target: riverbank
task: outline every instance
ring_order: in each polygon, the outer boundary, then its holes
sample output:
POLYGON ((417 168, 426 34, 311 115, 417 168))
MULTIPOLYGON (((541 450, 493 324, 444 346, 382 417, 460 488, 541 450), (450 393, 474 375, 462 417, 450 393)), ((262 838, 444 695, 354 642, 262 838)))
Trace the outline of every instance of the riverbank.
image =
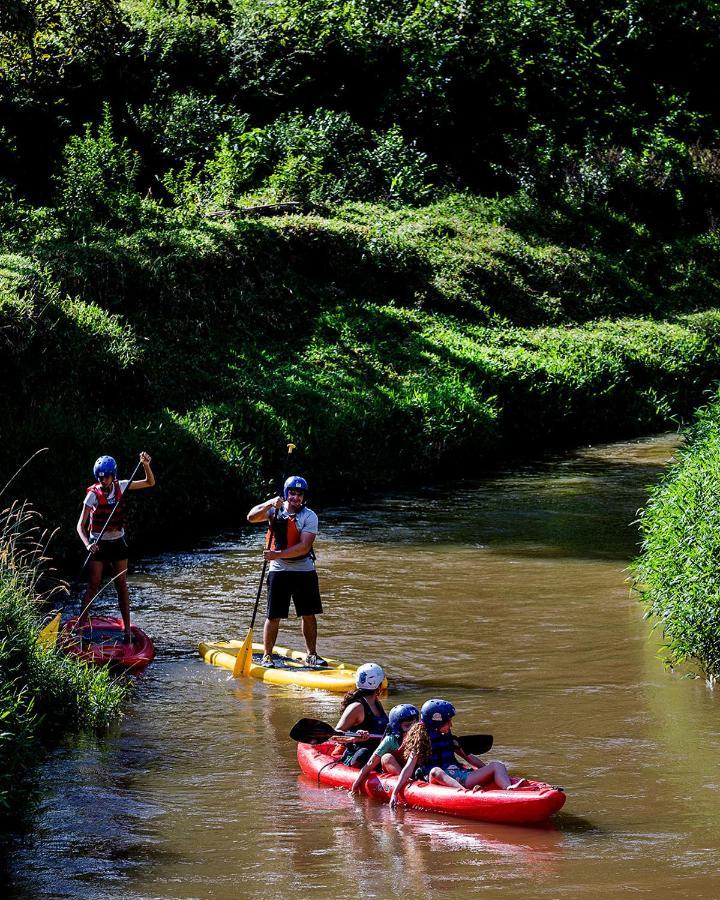
POLYGON ((78 551, 73 529, 93 461, 100 452, 114 454, 127 474, 141 448, 152 452, 158 488, 133 506, 134 537, 158 545, 241 522, 249 502, 274 490, 289 439, 299 446, 293 464, 311 480, 314 498, 351 496, 370 488, 411 483, 447 472, 492 468, 504 459, 547 448, 659 430, 690 412, 720 372, 720 314, 713 309, 717 276, 712 234, 663 243, 620 216, 576 218, 559 208, 545 217, 522 196, 500 202, 459 194, 422 209, 395 210, 373 204, 350 204, 330 212, 270 218, 238 215, 221 220, 185 219, 153 205, 154 225, 126 232, 97 227, 78 242, 51 224, 2 257, 0 307, 6 416, 0 461, 9 472, 40 447, 48 446, 15 489, 41 509, 49 526, 59 527, 58 552, 78 551))
POLYGON ((0 514, 0 724, 0 831, 12 820, 14 829, 18 827, 17 812, 22 807, 28 786, 26 776, 40 755, 43 744, 71 732, 102 729, 119 717, 122 704, 128 694, 128 687, 112 679, 107 671, 90 667, 39 643, 37 638, 41 623, 40 608, 47 595, 48 575, 44 564, 42 536, 36 531, 37 520, 23 505, 0 514))
POLYGON ((644 538, 642 554, 636 564, 636 579, 648 616, 663 635, 665 660, 669 667, 683 666, 701 674, 714 684, 720 676, 720 591, 717 564, 720 553, 720 400, 716 396, 712 403, 699 412, 689 432, 686 446, 679 452, 677 461, 653 490, 639 523, 644 538))

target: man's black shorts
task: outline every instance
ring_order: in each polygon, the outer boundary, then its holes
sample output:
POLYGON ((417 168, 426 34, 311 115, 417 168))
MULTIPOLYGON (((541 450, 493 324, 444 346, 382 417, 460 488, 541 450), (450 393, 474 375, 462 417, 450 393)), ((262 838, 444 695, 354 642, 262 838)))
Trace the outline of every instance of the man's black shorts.
POLYGON ((268 592, 267 611, 266 615, 268 619, 289 618, 290 599, 292 598, 297 616, 321 614, 323 610, 319 590, 318 577, 316 571, 308 571, 294 572, 280 571, 270 573, 268 577, 268 592))

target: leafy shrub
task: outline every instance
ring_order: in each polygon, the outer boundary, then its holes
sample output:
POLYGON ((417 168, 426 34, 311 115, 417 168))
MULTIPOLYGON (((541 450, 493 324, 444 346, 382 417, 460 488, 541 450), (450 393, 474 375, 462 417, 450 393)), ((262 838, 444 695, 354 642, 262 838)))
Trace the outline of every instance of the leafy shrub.
POLYGON ((236 141, 246 129, 249 116, 240 114, 231 107, 218 101, 216 97, 204 95, 197 91, 173 92, 167 99, 144 105, 136 115, 136 121, 160 156, 170 164, 176 165, 206 160, 213 155, 219 140, 225 136, 231 141, 236 141))
POLYGON ((308 116, 297 113, 280 117, 266 128, 250 130, 236 137, 223 134, 212 158, 199 167, 190 163, 166 175, 163 183, 175 202, 187 208, 209 209, 229 206, 244 192, 253 188, 266 191, 270 198, 281 201, 289 200, 312 204, 336 203, 362 197, 379 197, 392 204, 422 202, 430 198, 433 188, 428 182, 432 169, 426 156, 406 141, 399 128, 394 126, 386 132, 369 134, 346 114, 320 109, 308 116))
POLYGON ((221 136, 211 158, 201 165, 188 161, 179 169, 168 171, 163 178, 163 185, 176 206, 185 212, 200 213, 232 207, 241 195, 252 186, 257 168, 264 157, 264 147, 267 142, 264 130, 255 129, 234 139, 226 134, 221 136))
POLYGON ((63 170, 58 179, 59 208, 72 231, 82 231, 94 223, 112 223, 125 226, 136 222, 140 199, 134 189, 139 163, 138 155, 130 149, 125 138, 116 141, 113 132, 113 121, 109 105, 105 104, 102 119, 94 135, 92 125, 86 124, 84 136, 73 136, 65 147, 63 170))

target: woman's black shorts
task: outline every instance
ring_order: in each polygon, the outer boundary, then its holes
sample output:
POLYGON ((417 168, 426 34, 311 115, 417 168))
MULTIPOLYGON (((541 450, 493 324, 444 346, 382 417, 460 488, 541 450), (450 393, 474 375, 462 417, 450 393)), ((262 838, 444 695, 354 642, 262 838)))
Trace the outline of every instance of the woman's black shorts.
POLYGON ((321 614, 323 610, 319 590, 318 577, 316 571, 305 571, 297 572, 278 571, 269 573, 268 582, 267 619, 289 618, 290 600, 293 600, 297 616, 321 614))
POLYGON ((102 539, 99 543, 99 548, 97 552, 92 554, 90 561, 107 562, 113 562, 128 559, 129 553, 129 548, 124 538, 109 540, 102 539))

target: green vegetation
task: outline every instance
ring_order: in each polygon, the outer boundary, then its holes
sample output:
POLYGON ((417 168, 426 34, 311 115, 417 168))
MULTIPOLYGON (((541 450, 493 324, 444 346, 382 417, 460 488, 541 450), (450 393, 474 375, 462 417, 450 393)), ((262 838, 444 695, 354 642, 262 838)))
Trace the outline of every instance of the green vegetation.
POLYGON ((159 479, 151 499, 133 500, 134 534, 150 541, 237 521, 247 501, 269 490, 290 438, 301 447, 297 460, 316 492, 355 491, 433 473, 487 465, 509 453, 657 428, 689 412, 720 373, 719 313, 720 121, 714 84, 718 44, 718 4, 625 0, 180 0, 4 0, 0 12, 0 373, 5 388, 0 470, 9 472, 41 446, 49 449, 13 487, 61 529, 56 549, 80 548, 72 530, 93 458, 110 451, 128 472, 142 447, 153 454, 159 479))
POLYGON ((7 254, 0 261, 0 336, 8 421, 14 425, 0 449, 4 466, 46 444, 50 449, 49 466, 63 476, 38 480, 31 468, 21 488, 61 528, 63 546, 76 546, 73 528, 91 462, 99 452, 112 452, 130 469, 139 448, 155 454, 160 480, 150 502, 134 502, 134 534, 194 530, 204 522, 235 521, 252 494, 266 490, 289 438, 299 444, 302 470, 326 492, 347 484, 355 491, 448 467, 486 464, 500 454, 534 452, 539 446, 660 427, 693 405, 720 370, 718 313, 708 308, 715 279, 714 235, 652 247, 644 230, 617 216, 594 240, 598 223, 573 221, 570 209, 540 219, 523 196, 498 202, 454 194, 421 209, 393 210, 373 204, 344 205, 329 216, 299 215, 267 219, 244 217, 184 224, 172 210, 152 227, 125 234, 99 226, 79 243, 50 226, 38 233, 27 255, 7 254))
MULTIPOLYGON (((243 191, 260 189, 270 196, 332 201, 339 197, 404 203, 419 201, 448 185, 490 194, 524 188, 555 197, 560 190, 619 204, 666 228, 706 222, 717 201, 717 121, 713 85, 717 36, 717 10, 715 2, 529 0, 348 0, 93 0, 6 0, 0 13, 0 84, 3 128, 0 132, 0 170, 11 186, 34 202, 69 199, 66 181, 75 179, 86 122, 98 123, 111 111, 125 149, 110 162, 113 190, 145 195, 203 205, 236 200, 243 191)), ((65 208, 82 216, 88 208, 65 208)))
POLYGON ((717 398, 700 412, 677 461, 655 489, 641 519, 641 526, 644 537, 643 552, 637 564, 636 577, 648 615, 663 632, 668 664, 674 666, 688 662, 713 679, 720 677, 720 582, 717 562, 720 550, 720 403, 717 398))
POLYGON ((39 644, 37 638, 40 625, 39 602, 47 596, 43 588, 49 577, 44 564, 42 540, 47 536, 37 535, 36 518, 25 506, 14 505, 0 515, 0 757, 0 822, 24 794, 24 773, 37 756, 41 742, 51 736, 55 740, 62 734, 79 728, 96 729, 104 727, 119 715, 121 703, 127 694, 127 687, 111 680, 107 671, 95 669, 39 644))

